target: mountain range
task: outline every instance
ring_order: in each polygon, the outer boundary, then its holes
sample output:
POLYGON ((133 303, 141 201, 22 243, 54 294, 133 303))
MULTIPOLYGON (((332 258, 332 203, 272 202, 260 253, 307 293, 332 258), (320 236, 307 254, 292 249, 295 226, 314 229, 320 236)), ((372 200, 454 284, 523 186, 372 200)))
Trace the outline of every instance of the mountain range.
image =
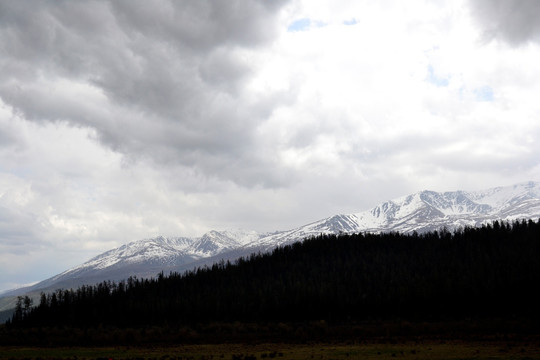
POLYGON ((336 215, 290 230, 270 233, 260 233, 242 230, 230 231, 211 231, 198 238, 178 237, 159 237, 135 241, 108 251, 95 257, 84 263, 34 285, 6 292, 0 300, 0 311, 12 307, 14 296, 28 294, 36 297, 41 291, 45 292, 60 288, 75 288, 84 284, 93 284, 106 280, 120 281, 134 275, 140 278, 156 276, 161 270, 166 274, 172 271, 181 272, 221 261, 233 260, 253 253, 269 251, 278 246, 286 245, 313 236, 324 234, 354 233, 363 232, 377 233, 386 232, 417 233, 445 229, 451 231, 465 226, 476 227, 496 220, 511 221, 518 219, 540 219, 540 182, 528 182, 510 186, 493 188, 481 191, 461 191, 445 192, 423 191, 385 202, 369 210, 357 213, 336 215))

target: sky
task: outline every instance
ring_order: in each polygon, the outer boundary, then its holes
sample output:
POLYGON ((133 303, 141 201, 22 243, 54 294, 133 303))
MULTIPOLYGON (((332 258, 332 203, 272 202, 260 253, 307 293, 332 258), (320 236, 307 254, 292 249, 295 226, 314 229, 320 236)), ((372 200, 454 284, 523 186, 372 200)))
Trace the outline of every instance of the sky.
POLYGON ((0 290, 46 279, 112 248, 136 240, 158 236, 201 236, 209 230, 242 229, 264 232, 290 229, 336 214, 361 212, 387 200, 423 190, 476 190, 540 179, 540 2, 535 0, 425 0, 331 1, 327 0, 67 1, 4 1, 0 2, 0 290))

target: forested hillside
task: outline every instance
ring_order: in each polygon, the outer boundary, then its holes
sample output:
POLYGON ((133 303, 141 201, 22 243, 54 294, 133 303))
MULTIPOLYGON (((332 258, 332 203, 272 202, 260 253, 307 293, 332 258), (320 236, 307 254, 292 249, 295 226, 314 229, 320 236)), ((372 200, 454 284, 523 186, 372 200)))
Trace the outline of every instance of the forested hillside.
POLYGON ((33 307, 23 297, 8 328, 65 326, 84 328, 102 326, 128 327, 189 325, 216 322, 250 322, 254 323, 319 321, 340 322, 367 320, 406 319, 424 321, 438 321, 471 318, 540 317, 540 296, 537 288, 540 283, 540 223, 529 220, 510 224, 498 222, 481 228, 468 228, 452 233, 444 231, 421 234, 402 235, 397 233, 381 234, 324 235, 274 250, 271 254, 260 254, 232 263, 223 263, 182 274, 173 273, 143 280, 132 278, 120 283, 104 282, 96 286, 83 286, 76 290, 59 290, 51 294, 43 294, 40 303, 33 307))

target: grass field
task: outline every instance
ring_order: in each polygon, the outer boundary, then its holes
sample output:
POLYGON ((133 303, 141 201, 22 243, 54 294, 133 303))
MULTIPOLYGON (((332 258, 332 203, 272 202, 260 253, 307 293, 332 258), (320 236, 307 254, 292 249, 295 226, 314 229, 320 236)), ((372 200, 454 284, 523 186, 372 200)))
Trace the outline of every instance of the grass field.
POLYGON ((354 344, 264 344, 250 345, 230 344, 194 345, 163 347, 108 347, 86 348, 82 347, 64 348, 1 347, 0 348, 0 359, 71 359, 75 360, 90 359, 141 359, 170 360, 176 359, 203 360, 225 359, 229 360, 272 359, 280 360, 309 359, 376 359, 380 360, 391 359, 540 359, 540 347, 538 343, 492 342, 440 342, 434 342, 386 344, 382 343, 354 344))

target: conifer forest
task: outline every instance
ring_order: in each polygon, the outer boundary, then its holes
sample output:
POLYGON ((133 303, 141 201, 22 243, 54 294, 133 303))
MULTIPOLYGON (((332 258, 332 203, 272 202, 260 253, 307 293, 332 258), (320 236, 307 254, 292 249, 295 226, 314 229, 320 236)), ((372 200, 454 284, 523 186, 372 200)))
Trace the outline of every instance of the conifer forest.
POLYGON ((32 304, 28 298, 20 297, 15 314, 2 331, 7 333, 24 329, 54 328, 83 329, 110 327, 123 329, 157 327, 176 328, 218 323, 242 323, 261 324, 325 322, 331 324, 402 320, 417 322, 461 321, 467 319, 540 319, 540 291, 540 222, 530 221, 497 222, 477 228, 466 228, 451 232, 444 230, 422 234, 356 234, 322 235, 276 249, 270 253, 253 255, 233 262, 225 262, 183 273, 160 274, 151 279, 130 278, 118 283, 106 281, 93 286, 83 286, 75 290, 62 290, 42 295, 38 304, 32 304))

